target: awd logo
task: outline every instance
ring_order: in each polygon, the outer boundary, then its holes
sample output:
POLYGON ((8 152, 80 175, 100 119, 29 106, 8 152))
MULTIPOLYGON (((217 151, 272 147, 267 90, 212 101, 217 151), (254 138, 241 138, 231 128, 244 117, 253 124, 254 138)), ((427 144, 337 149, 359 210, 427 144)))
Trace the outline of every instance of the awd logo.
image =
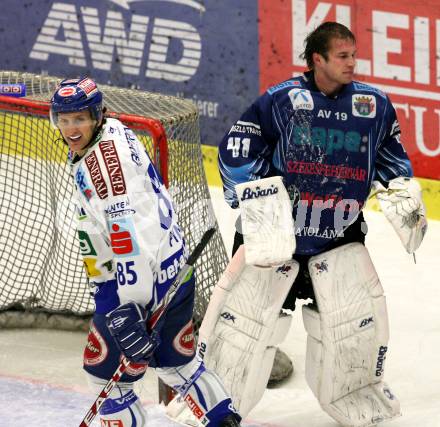
MULTIPOLYGON (((33 59, 49 61, 52 54, 64 55, 70 64, 83 67, 93 67, 94 69, 110 71, 115 60, 119 63, 122 73, 129 75, 140 75, 145 63, 145 77, 177 82, 190 80, 196 73, 200 64, 202 45, 200 35, 197 29, 189 23, 159 18, 151 19, 147 16, 134 13, 126 14, 133 0, 110 0, 121 7, 121 11, 107 10, 105 18, 96 8, 61 2, 54 2, 29 55, 33 59), (177 41, 181 46, 180 59, 176 62, 168 62, 170 46, 177 41), (147 42, 147 31, 152 37, 147 42), (90 55, 85 57, 88 48, 90 55)), ((169 3, 176 3, 196 9, 199 13, 205 11, 204 6, 193 0, 154 0, 169 3)), ((138 2, 152 0, 134 0, 138 2)))

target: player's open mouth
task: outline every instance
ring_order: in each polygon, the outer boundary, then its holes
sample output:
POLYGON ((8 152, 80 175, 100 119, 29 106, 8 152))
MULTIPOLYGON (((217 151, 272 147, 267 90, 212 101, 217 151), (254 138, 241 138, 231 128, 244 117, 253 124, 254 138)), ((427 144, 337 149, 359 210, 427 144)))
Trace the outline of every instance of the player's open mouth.
POLYGON ((78 135, 74 136, 70 136, 68 137, 72 142, 76 142, 80 140, 82 136, 83 135, 78 135))

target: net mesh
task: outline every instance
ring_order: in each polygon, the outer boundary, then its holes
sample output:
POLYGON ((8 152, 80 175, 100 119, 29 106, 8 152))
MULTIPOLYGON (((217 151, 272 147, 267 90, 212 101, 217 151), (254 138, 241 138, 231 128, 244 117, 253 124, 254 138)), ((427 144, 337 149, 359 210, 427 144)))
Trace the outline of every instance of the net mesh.
MULTIPOLYGON (((77 241, 72 199, 74 188, 69 169, 66 163, 67 149, 51 126, 43 111, 15 111, 0 102, 0 270, 0 311, 5 312, 17 307, 35 313, 39 311, 60 314, 90 315, 94 307, 88 283, 83 268, 77 241)), ((170 190, 189 249, 193 249, 208 226, 218 226, 213 212, 202 162, 197 109, 191 102, 170 96, 100 85, 106 106, 110 111, 157 119, 165 129, 168 145, 168 160, 166 166, 170 190)), ((219 231, 212 239, 196 264, 197 286, 194 317, 198 323, 204 315, 211 291, 227 264, 227 255, 219 231)), ((0 71, 0 83, 26 83, 27 99, 36 103, 49 100, 60 79, 55 77, 4 71, 0 71)), ((149 132, 137 126, 136 133, 152 157, 156 148, 149 132)))

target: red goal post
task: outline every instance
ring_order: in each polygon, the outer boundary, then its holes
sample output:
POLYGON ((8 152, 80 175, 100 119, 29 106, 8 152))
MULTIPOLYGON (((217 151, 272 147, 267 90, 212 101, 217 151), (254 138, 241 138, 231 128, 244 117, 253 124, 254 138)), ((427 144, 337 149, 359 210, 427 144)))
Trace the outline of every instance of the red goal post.
MULTIPOLYGON (((0 71, 0 84, 26 83, 27 98, 0 97, 0 327, 15 326, 48 326, 73 329, 82 316, 89 317, 93 311, 93 301, 80 258, 71 203, 73 185, 66 162, 67 149, 60 139, 59 133, 52 128, 48 119, 50 97, 61 78, 24 73, 0 71), (74 322, 60 323, 67 313, 74 322), (31 315, 26 321, 25 313, 31 315)), ((197 109, 191 102, 166 95, 100 85, 104 95, 104 103, 110 112, 106 116, 118 118, 136 133, 157 165, 171 193, 187 243, 191 251, 209 225, 218 227, 214 215, 203 167, 197 109)), ((220 233, 216 233, 196 264, 197 282, 195 309, 195 321, 200 323, 206 309, 211 291, 226 266, 228 259, 220 233)))

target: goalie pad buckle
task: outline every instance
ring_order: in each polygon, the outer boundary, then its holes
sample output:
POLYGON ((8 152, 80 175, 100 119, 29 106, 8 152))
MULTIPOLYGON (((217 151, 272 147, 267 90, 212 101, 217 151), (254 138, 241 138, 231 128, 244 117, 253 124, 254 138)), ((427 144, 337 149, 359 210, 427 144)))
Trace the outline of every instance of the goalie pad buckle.
POLYGON ((367 250, 361 243, 351 243, 313 257, 308 262, 319 313, 314 306, 303 306, 303 317, 305 328, 308 334, 306 357, 306 379, 321 406, 327 413, 344 426, 357 427, 368 427, 400 415, 400 404, 387 385, 382 381, 389 336, 386 302, 382 287, 367 250))

